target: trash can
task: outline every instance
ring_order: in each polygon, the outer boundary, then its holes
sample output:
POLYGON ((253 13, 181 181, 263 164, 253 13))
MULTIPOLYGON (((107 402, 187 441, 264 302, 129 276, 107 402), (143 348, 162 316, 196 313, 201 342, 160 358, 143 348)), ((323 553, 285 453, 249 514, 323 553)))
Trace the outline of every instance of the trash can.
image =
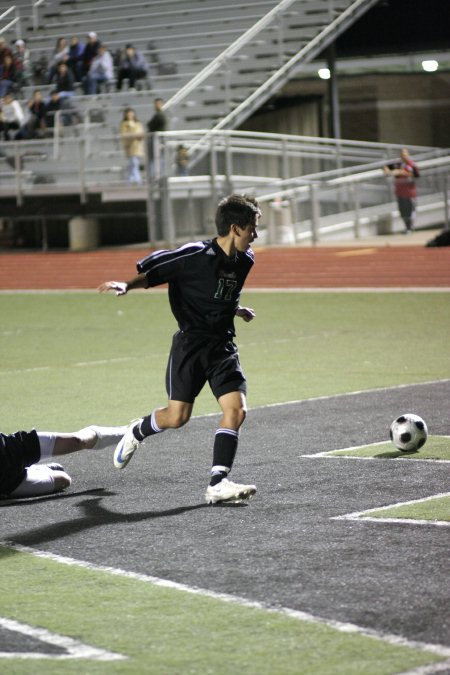
POLYGON ((99 225, 97 220, 78 216, 72 218, 69 222, 69 247, 71 251, 83 251, 97 248, 99 245, 99 225))
POLYGON ((295 236, 291 216, 290 202, 287 200, 282 200, 278 198, 269 203, 270 208, 268 226, 268 244, 290 244, 295 243, 295 236))

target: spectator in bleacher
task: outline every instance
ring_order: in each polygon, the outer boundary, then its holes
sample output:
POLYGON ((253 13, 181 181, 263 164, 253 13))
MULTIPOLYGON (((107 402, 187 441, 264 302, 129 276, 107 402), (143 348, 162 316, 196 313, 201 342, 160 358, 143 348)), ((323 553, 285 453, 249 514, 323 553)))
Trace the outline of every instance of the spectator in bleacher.
POLYGON ((127 158, 127 179, 130 184, 142 184, 142 179, 140 173, 140 163, 144 155, 144 148, 143 144, 144 130, 142 123, 138 119, 135 110, 131 108, 127 108, 124 112, 123 119, 120 125, 120 133, 125 154, 127 158))
POLYGON ((142 53, 134 48, 132 44, 127 44, 124 51, 120 51, 117 66, 117 89, 119 92, 122 88, 123 79, 128 79, 129 85, 129 89, 134 89, 137 80, 146 78, 148 74, 148 65, 142 53))
MULTIPOLYGON (((154 133, 166 131, 168 124, 167 117, 163 110, 164 101, 160 98, 156 98, 154 101, 154 114, 148 122, 147 125, 147 130, 149 134, 148 145, 149 169, 152 178, 155 174, 155 165, 154 148, 155 144, 154 133)), ((160 157, 160 162, 159 166, 160 172, 164 172, 164 156, 160 157)))
POLYGON ((58 65, 56 73, 52 79, 51 83, 55 89, 59 92, 61 96, 74 96, 74 77, 66 62, 63 62, 58 65))
POLYGON ((5 56, 9 55, 9 56, 13 55, 11 50, 7 45, 5 38, 4 38, 0 36, 0 66, 3 65, 4 60, 5 56))
POLYGON ((91 66, 92 61, 97 55, 101 44, 95 32, 89 32, 87 37, 87 41, 84 47, 82 57, 81 70, 81 74, 82 78, 87 76, 91 66))
POLYGON ((0 98, 4 97, 9 92, 16 92, 20 90, 22 81, 22 77, 20 67, 14 60, 11 54, 5 54, 2 65, 0 65, 0 98))
POLYGON ((81 82, 83 76, 82 72, 83 60, 83 54, 85 46, 83 42, 81 42, 77 36, 71 36, 70 42, 67 63, 74 77, 75 82, 81 82))
POLYGON ((27 102, 28 118, 22 126, 16 135, 16 139, 32 139, 46 136, 45 135, 46 129, 45 117, 46 113, 46 107, 41 91, 38 89, 33 92, 31 99, 27 102))
POLYGON ((156 98, 154 101, 154 113, 153 115, 147 124, 147 129, 149 133, 159 132, 166 131, 168 126, 167 117, 163 110, 164 101, 160 98, 156 98))
POLYGON ((31 61, 30 50, 28 49, 24 40, 18 39, 15 43, 13 53, 13 57, 16 64, 20 66, 21 76, 21 84, 27 86, 31 84, 32 78, 32 65, 31 61))
POLYGON ((58 65, 62 62, 66 62, 68 58, 69 47, 68 47, 66 39, 64 37, 60 37, 57 41, 55 47, 51 56, 48 64, 49 68, 47 77, 48 83, 51 83, 54 76, 57 70, 58 65))
POLYGON ((19 102, 15 99, 11 93, 7 93, 1 101, 0 104, 1 111, 0 128, 0 135, 3 135, 4 140, 7 141, 11 140, 11 130, 18 131, 23 124, 25 119, 25 115, 19 102))
POLYGON ((407 148, 401 150, 399 160, 391 164, 385 165, 383 168, 385 175, 394 177, 394 188, 400 214, 405 226, 405 234, 409 234, 415 229, 416 213, 416 203, 417 191, 415 179, 420 176, 419 170, 416 164, 411 157, 407 148))
POLYGON ((58 91, 53 90, 50 95, 50 99, 46 102, 45 113, 45 123, 48 128, 54 128, 58 111, 61 111, 60 119, 63 126, 69 126, 79 120, 79 116, 77 112, 73 107, 71 103, 70 97, 63 97, 58 91))
POLYGON ((108 89, 109 89, 114 78, 113 60, 111 55, 104 45, 100 45, 97 56, 93 59, 88 73, 83 81, 83 85, 84 93, 90 95, 98 93, 101 84, 105 83, 108 89))
POLYGON ((188 176, 188 171, 189 155, 188 150, 183 144, 179 144, 177 147, 175 159, 176 168, 176 172, 178 176, 188 176))

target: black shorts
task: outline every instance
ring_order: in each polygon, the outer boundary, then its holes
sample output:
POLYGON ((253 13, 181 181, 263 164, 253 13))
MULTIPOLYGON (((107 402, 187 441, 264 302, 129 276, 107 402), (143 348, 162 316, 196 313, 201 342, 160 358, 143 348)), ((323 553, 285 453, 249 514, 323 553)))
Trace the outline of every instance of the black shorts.
POLYGON ((207 380, 216 399, 226 394, 237 391, 246 394, 246 380, 240 365, 237 347, 231 340, 199 336, 179 331, 174 335, 166 373, 166 387, 169 400, 174 400, 193 403, 207 380))
POLYGON ((10 493, 18 486, 25 476, 25 472, 26 467, 39 461, 41 453, 39 440, 36 431, 27 432, 20 431, 10 435, 5 435, 1 434, 0 441, 0 496, 4 496, 10 493))

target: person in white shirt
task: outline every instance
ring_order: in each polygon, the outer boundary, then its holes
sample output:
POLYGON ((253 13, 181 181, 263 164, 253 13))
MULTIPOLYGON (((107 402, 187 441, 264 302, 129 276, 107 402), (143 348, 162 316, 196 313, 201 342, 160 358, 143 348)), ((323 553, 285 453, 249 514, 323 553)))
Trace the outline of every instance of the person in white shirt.
POLYGON ((10 130, 14 130, 18 131, 24 122, 25 116, 20 103, 14 98, 12 94, 8 93, 4 97, 0 102, 0 136, 3 135, 4 140, 7 141, 11 140, 10 130))

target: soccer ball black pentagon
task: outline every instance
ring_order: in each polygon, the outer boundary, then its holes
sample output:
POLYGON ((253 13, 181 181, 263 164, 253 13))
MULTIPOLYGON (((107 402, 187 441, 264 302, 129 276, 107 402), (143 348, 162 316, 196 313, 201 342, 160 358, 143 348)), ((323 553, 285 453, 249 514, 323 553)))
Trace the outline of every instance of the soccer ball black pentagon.
POLYGON ((418 451, 426 442, 428 435, 427 425, 423 419, 417 415, 411 413, 407 413, 402 415, 393 421, 390 427, 390 438, 394 445, 400 450, 404 452, 411 452, 418 451))

